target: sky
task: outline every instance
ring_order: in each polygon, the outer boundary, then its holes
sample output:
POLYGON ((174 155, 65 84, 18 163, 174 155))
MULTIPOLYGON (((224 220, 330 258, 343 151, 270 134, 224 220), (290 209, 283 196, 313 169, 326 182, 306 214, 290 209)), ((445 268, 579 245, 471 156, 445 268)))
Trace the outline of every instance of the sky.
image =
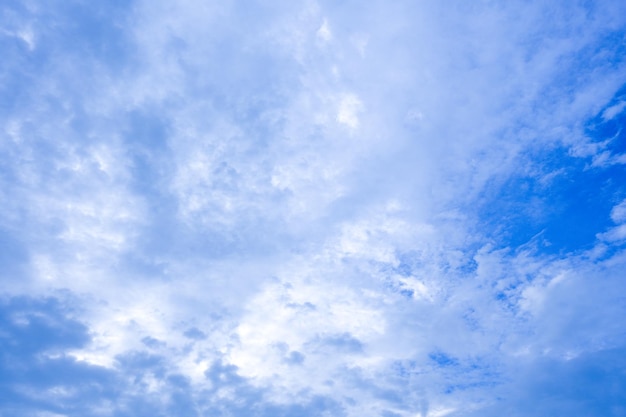
POLYGON ((611 0, 445 0, 342 1, 138 0, 2 0, 0 8, 0 417, 202 417, 357 417, 626 416, 626 132, 626 2, 611 0))

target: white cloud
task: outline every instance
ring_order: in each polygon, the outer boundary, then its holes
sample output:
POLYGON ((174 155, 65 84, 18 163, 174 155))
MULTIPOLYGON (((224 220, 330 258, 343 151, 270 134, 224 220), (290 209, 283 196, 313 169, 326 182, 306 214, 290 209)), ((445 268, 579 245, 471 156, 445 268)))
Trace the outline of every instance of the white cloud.
POLYGON ((626 222, 626 200, 625 200, 613 207, 613 208, 611 212, 611 218, 615 223, 619 224, 625 222, 626 222))
POLYGON ((363 106, 362 102, 358 98, 358 97, 352 94, 346 94, 341 97, 339 102, 339 106, 336 118, 338 122, 347 126, 353 129, 359 128, 359 114, 362 110, 363 106))
POLYGON ((239 343, 229 354, 230 362, 238 366, 242 375, 255 378, 260 382, 275 384, 280 387, 281 397, 288 393, 295 394, 304 388, 318 392, 328 392, 329 388, 325 383, 328 379, 338 378, 337 368, 345 365, 357 367, 360 361, 358 353, 348 348, 336 347, 330 342, 336 338, 352 338, 363 343, 384 331, 384 322, 381 313, 364 303, 358 293, 341 284, 337 285, 320 282, 318 278, 308 277, 314 281, 308 284, 300 279, 294 282, 271 285, 250 303, 248 314, 243 317, 237 331, 239 343), (294 351, 302 356, 302 363, 292 363, 289 359, 294 351))
POLYGON ((626 107, 626 101, 620 101, 620 102, 610 107, 603 111, 602 116, 602 117, 605 121, 613 119, 613 118, 621 113, 626 107))
POLYGON ((612 221, 617 225, 613 227, 602 233, 597 234, 598 239, 603 241, 612 243, 615 242, 620 242, 626 240, 626 224, 624 224, 626 221, 626 200, 625 200, 614 206, 611 211, 610 216, 612 221))
POLYGON ((616 242, 623 241, 626 237, 626 224, 622 224, 610 229, 606 232, 598 234, 598 238, 605 241, 610 242, 616 242))

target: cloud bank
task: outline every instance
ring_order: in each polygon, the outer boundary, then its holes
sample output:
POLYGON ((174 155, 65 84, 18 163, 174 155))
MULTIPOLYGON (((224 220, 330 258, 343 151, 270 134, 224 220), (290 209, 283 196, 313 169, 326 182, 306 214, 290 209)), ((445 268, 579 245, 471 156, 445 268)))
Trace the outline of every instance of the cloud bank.
POLYGON ((0 413, 15 416, 382 416, 387 417, 597 415, 625 415, 626 283, 626 149, 623 130, 626 118, 626 7, 617 2, 379 2, 225 2, 128 0, 100 3, 7 1, 0 8, 0 268, 0 413))

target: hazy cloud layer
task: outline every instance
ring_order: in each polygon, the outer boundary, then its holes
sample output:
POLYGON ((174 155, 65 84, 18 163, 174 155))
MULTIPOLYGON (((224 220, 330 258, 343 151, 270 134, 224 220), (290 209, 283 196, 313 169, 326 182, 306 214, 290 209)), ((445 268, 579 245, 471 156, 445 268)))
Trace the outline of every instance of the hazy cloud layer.
POLYGON ((300 1, 290 2, 116 1, 104 3, 7 1, 0 8, 0 296, 0 413, 15 416, 464 416, 625 415, 626 283, 626 149, 623 130, 626 118, 626 6, 617 1, 582 2, 348 2, 300 1))

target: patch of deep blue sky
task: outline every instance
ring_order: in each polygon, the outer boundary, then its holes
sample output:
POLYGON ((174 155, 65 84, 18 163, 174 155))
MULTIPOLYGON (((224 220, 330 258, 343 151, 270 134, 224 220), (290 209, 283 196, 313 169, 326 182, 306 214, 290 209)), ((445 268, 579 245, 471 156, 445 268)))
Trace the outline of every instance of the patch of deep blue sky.
MULTIPOLYGON (((488 190, 485 194, 479 211, 481 227, 501 246, 518 247, 531 242, 540 252, 556 254, 589 249, 597 243, 597 235, 615 225, 610 217, 611 209, 626 198, 626 164, 618 163, 593 166, 593 156, 585 157, 575 156, 568 147, 557 147, 550 149, 542 149, 525 157, 527 174, 512 176, 494 190, 488 190)), ((626 89, 622 88, 616 95, 595 117, 585 123, 585 133, 592 143, 609 142, 604 148, 613 157, 623 155, 626 148, 626 110, 607 120, 603 116, 605 110, 618 104, 624 97, 626 89)))

